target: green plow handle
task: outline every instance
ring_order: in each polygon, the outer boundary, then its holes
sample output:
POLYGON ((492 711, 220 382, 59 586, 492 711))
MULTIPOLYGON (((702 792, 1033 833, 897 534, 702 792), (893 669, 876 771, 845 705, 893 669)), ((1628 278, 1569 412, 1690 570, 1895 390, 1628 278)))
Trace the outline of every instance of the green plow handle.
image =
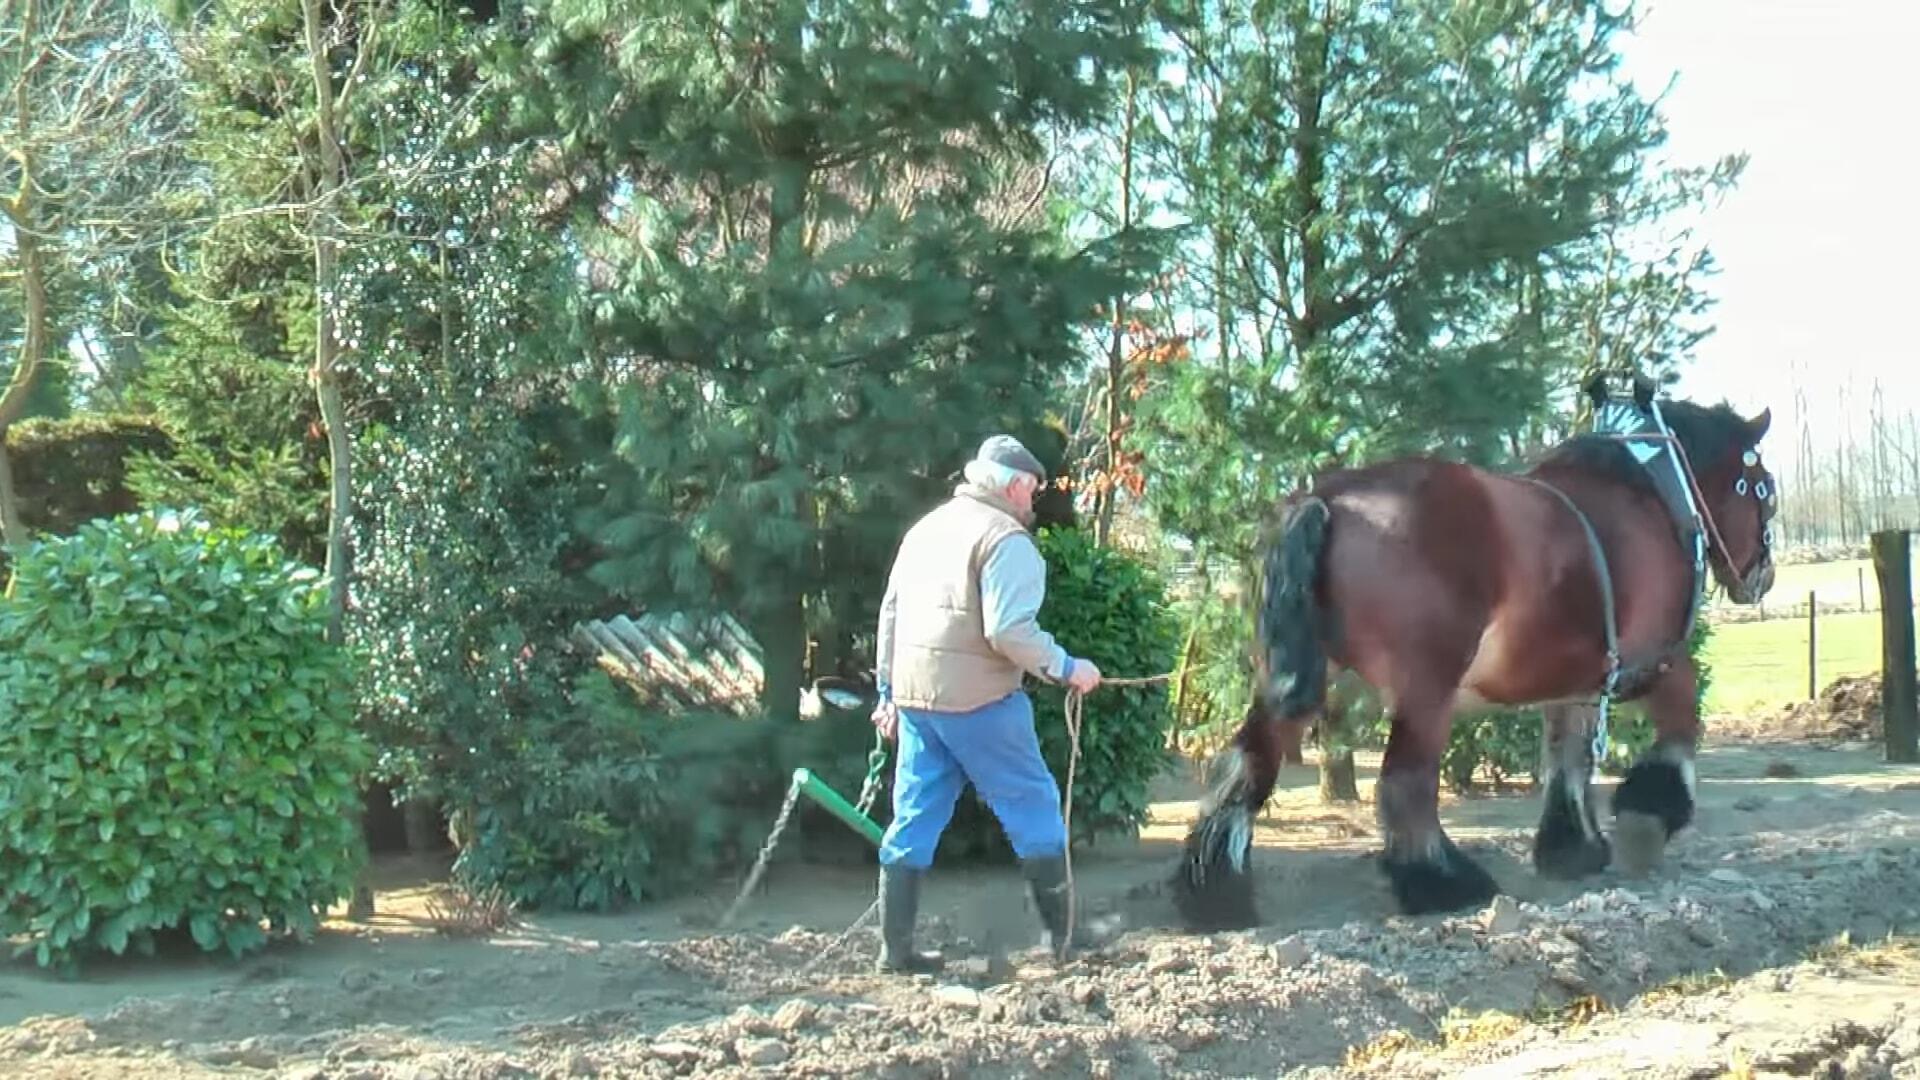
POLYGON ((850 827, 864 836, 877 846, 881 843, 884 833, 876 823, 861 814, 834 790, 804 767, 795 769, 792 779, 793 786, 850 827))

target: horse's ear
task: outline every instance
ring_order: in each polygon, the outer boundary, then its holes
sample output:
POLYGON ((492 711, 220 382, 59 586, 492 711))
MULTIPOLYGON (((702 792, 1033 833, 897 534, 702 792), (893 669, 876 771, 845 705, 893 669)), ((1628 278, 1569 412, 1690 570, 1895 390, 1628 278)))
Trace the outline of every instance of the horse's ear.
POLYGON ((1596 371, 1590 379, 1584 384, 1583 389, 1592 402, 1596 410, 1603 405, 1606 399, 1606 388, 1604 372, 1596 371))
POLYGON ((1747 422, 1747 427, 1752 443, 1756 444, 1764 438, 1770 428, 1771 420, 1771 410, 1769 406, 1760 414, 1747 422))

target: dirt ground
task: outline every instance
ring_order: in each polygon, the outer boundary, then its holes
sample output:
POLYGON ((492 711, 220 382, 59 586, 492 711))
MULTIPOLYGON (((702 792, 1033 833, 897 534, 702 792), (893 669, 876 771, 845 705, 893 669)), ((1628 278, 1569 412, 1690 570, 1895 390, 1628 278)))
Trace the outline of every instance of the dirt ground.
POLYGON ((737 883, 717 882, 711 894, 616 917, 541 915, 486 940, 434 934, 422 907, 437 866, 383 862, 380 913, 370 925, 331 921, 317 941, 235 961, 195 957, 97 962, 68 982, 15 962, 0 967, 0 1076, 46 1079, 264 1076, 332 1080, 452 1080, 465 1077, 748 1076, 1020 1077, 1054 1067, 1093 1077, 1790 1075, 1920 1077, 1920 955, 1897 942, 1920 932, 1920 770, 1888 767, 1865 745, 1715 739, 1702 753, 1701 813, 1652 878, 1565 885, 1537 880, 1526 861, 1539 795, 1450 799, 1442 813, 1456 840, 1486 863, 1509 895, 1484 912, 1410 919, 1394 915, 1376 863, 1371 803, 1338 812, 1319 805, 1312 768, 1290 769, 1257 835, 1261 929, 1209 938, 1182 933, 1163 885, 1193 810, 1191 787, 1174 777, 1138 843, 1103 845, 1076 858, 1077 891, 1106 945, 1057 972, 1016 952, 1011 969, 987 961, 992 950, 1036 946, 1040 932, 1012 871, 935 874, 923 903, 923 935, 950 955, 943 978, 874 976, 871 930, 829 949, 872 899, 872 874, 860 868, 778 867, 733 932, 712 929, 737 883), (1873 948, 1833 949, 1836 935, 1873 948))

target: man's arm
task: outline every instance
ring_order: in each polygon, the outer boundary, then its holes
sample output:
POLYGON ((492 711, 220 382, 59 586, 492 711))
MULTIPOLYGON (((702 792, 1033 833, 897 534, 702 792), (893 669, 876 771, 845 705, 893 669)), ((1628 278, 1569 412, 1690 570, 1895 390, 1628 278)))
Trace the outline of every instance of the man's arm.
POLYGON ((987 639, 997 651, 1032 674, 1055 681, 1064 681, 1070 673, 1073 660, 1037 622, 1038 612, 1044 599, 1046 568, 1044 560, 1030 536, 1016 534, 997 544, 984 563, 980 579, 982 608, 987 639))

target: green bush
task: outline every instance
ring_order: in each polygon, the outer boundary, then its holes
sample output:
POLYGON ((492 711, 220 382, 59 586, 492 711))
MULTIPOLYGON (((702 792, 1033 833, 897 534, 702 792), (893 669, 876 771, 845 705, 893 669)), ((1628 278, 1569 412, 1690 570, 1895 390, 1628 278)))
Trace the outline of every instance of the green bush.
POLYGON ((1497 787, 1509 785, 1522 776, 1537 780, 1543 715, 1539 708, 1515 708, 1463 714, 1456 717, 1447 748, 1442 756, 1441 773, 1449 788, 1458 792, 1470 790, 1477 777, 1497 787))
MULTIPOLYGON (((1523 775, 1536 779, 1543 715, 1537 708, 1501 710, 1476 717, 1464 715, 1457 719, 1442 764, 1443 775, 1453 790, 1466 791, 1477 775, 1499 785, 1523 775)), ((1596 768, 1602 773, 1621 777, 1652 745, 1657 734, 1651 717, 1642 701, 1616 705, 1610 712, 1608 752, 1596 768)), ((1696 666, 1699 700, 1703 701, 1713 676, 1703 652, 1712 632, 1705 619, 1697 621, 1687 644, 1696 666)))
MULTIPOLYGON (((1046 598, 1038 619, 1072 655, 1091 660, 1110 678, 1164 674, 1173 668, 1179 648, 1179 625, 1167 606, 1163 584, 1141 561, 1113 549, 1096 545, 1088 532, 1068 529, 1044 529, 1036 537, 1049 569, 1046 598)), ((1147 819, 1149 784, 1169 761, 1164 742, 1171 719, 1168 686, 1159 684, 1137 688, 1101 688, 1085 699, 1079 763, 1076 771, 1071 823, 1076 841, 1102 832, 1131 832, 1147 819)), ((1001 829, 978 797, 963 799, 942 842, 943 853, 1005 857, 1009 851, 1001 829)), ((1064 790, 1070 747, 1064 712, 1065 689, 1048 687, 1033 691, 1036 723, 1043 756, 1064 790)))
MULTIPOLYGON (((1651 717, 1643 703, 1636 702, 1615 710, 1610 735, 1610 748, 1605 760, 1599 764, 1600 771, 1612 776, 1622 776, 1653 744, 1657 734, 1651 717)), ((1712 626, 1703 618, 1697 620, 1689 638, 1688 649, 1696 667, 1697 701, 1704 702, 1712 680, 1711 666, 1706 660, 1705 649, 1712 633, 1712 626)))
POLYGON ((40 965, 69 967, 87 949, 151 951, 155 930, 185 928, 202 949, 242 953, 266 942, 267 927, 306 935, 328 906, 349 893, 360 861, 357 777, 371 756, 353 727, 348 657, 325 641, 326 593, 316 574, 287 562, 271 539, 211 527, 194 515, 145 513, 89 523, 72 536, 30 545, 17 559, 14 596, 0 603, 0 933, 25 936, 40 965))
MULTIPOLYGON (((134 512, 141 504, 129 475, 135 461, 145 454, 164 456, 172 451, 168 437, 149 417, 88 415, 60 420, 33 419, 11 426, 4 435, 12 462, 15 495, 20 517, 32 531, 66 535, 89 520, 134 512)), ((8 554, 0 549, 0 583, 4 583, 8 554)))
POLYGON ((1225 749, 1244 719, 1253 688, 1250 642, 1252 619, 1241 598, 1224 596, 1208 586, 1191 594, 1175 606, 1186 634, 1182 649, 1188 665, 1182 684, 1174 688, 1173 702, 1181 752, 1206 757, 1225 749))
POLYGON ((447 792, 462 850, 455 871, 470 884, 499 887, 523 906, 607 911, 635 900, 665 898, 751 859, 767 833, 785 781, 774 761, 783 757, 768 721, 715 715, 664 716, 642 708, 617 681, 596 668, 573 674, 564 693, 517 712, 518 726, 490 725, 476 734, 472 764, 460 774, 465 787, 447 792))

